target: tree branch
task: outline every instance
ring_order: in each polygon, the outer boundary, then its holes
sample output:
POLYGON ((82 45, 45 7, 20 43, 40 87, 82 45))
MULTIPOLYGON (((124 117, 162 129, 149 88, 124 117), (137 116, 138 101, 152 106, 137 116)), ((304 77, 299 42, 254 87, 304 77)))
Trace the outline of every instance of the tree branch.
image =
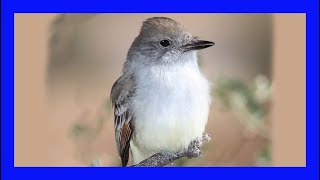
POLYGON ((134 167, 146 167, 150 166, 155 167, 161 167, 170 164, 174 161, 183 157, 194 158, 198 157, 202 155, 201 148, 203 145, 203 143, 209 142, 211 138, 210 138, 208 134, 204 133, 202 137, 191 142, 188 148, 188 149, 174 153, 165 151, 164 152, 160 152, 149 157, 138 164, 131 166, 134 167))

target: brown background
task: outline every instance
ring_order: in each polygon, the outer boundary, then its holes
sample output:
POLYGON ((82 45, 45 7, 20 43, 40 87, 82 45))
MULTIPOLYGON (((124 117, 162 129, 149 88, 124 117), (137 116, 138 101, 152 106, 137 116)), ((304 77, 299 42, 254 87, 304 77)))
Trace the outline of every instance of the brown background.
MULTIPOLYGON (((15 166, 83 166, 83 161, 74 155, 78 147, 72 139, 67 136, 73 123, 67 119, 74 119, 76 114, 83 113, 78 109, 89 109, 93 106, 97 107, 97 99, 103 99, 107 97, 109 92, 100 93, 92 99, 90 94, 81 93, 85 99, 85 103, 69 101, 71 90, 67 88, 62 90, 65 104, 53 101, 48 94, 46 77, 49 52, 48 43, 50 30, 49 25, 57 15, 53 14, 15 14, 15 166), (68 108, 68 112, 62 111, 68 108)), ((272 77, 274 84, 273 89, 272 122, 272 160, 271 165, 278 166, 305 166, 306 162, 305 139, 305 36, 305 14, 275 14, 271 16, 273 21, 272 62, 272 77)), ((220 70, 225 73, 237 67, 226 67, 213 71, 218 74, 220 70)), ((108 83, 112 83, 119 74, 119 69, 112 74, 108 83)), ((114 49, 125 58, 127 46, 120 50, 114 49)), ((114 147, 114 143, 110 140, 104 147, 114 147)), ((126 29, 130 35, 134 36, 136 32, 126 29)), ((133 29, 137 30, 141 24, 137 24, 133 29)), ((110 156, 115 156, 114 151, 110 151, 110 156)), ((121 62, 115 68, 121 69, 121 62)), ((110 160, 114 157, 103 157, 110 160)), ((132 38, 125 44, 128 46, 132 38)), ((204 33, 196 30, 199 35, 204 33)), ((210 74, 209 70, 203 70, 210 74)), ((197 21, 196 15, 193 20, 197 21)), ((204 58, 209 55, 203 54, 204 58)), ((99 85, 103 87, 104 83, 99 85)))

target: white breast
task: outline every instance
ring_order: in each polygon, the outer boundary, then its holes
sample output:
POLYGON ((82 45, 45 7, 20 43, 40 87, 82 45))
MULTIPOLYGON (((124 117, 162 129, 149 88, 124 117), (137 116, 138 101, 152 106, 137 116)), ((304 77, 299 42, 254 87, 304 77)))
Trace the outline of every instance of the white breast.
POLYGON ((204 131, 208 117, 210 102, 210 90, 208 81, 202 76, 195 61, 183 65, 155 67, 143 70, 137 74, 137 85, 136 95, 133 99, 131 108, 135 117, 135 129, 131 145, 131 149, 134 159, 134 163, 137 163, 153 154, 163 150, 176 151, 186 148, 192 140, 201 136, 204 131))

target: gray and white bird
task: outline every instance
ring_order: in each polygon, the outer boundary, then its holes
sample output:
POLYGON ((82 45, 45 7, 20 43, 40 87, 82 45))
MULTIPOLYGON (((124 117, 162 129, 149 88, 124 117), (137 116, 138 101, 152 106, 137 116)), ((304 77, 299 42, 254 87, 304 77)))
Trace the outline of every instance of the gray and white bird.
POLYGON ((144 21, 139 34, 135 39, 128 52, 126 61, 124 63, 121 76, 114 84, 111 91, 111 98, 114 109, 115 133, 116 143, 117 149, 122 161, 123 166, 127 166, 130 150, 133 160, 133 164, 137 164, 152 155, 163 151, 176 152, 188 148, 189 143, 198 138, 202 137, 207 123, 211 100, 210 91, 210 83, 199 70, 197 59, 197 50, 203 49, 214 45, 214 42, 199 40, 194 37, 180 24, 170 18, 160 17, 153 17, 144 21))

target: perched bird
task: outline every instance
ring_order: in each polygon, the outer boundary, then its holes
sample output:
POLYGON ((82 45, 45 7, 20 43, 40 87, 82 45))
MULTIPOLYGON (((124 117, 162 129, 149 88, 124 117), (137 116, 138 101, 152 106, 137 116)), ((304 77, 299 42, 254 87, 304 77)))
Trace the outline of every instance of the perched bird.
POLYGON ((204 132, 208 117, 211 100, 210 93, 210 84, 200 71, 198 66, 197 57, 197 50, 203 49, 214 45, 213 42, 200 40, 194 37, 179 23, 169 18, 163 17, 153 17, 144 21, 139 34, 135 39, 128 52, 126 61, 123 66, 121 77, 114 84, 111 91, 111 99, 114 109, 115 133, 116 143, 117 149, 122 161, 123 166, 127 166, 130 150, 134 165, 153 155, 163 151, 174 152, 188 148, 189 143, 197 138, 201 137, 204 132))

